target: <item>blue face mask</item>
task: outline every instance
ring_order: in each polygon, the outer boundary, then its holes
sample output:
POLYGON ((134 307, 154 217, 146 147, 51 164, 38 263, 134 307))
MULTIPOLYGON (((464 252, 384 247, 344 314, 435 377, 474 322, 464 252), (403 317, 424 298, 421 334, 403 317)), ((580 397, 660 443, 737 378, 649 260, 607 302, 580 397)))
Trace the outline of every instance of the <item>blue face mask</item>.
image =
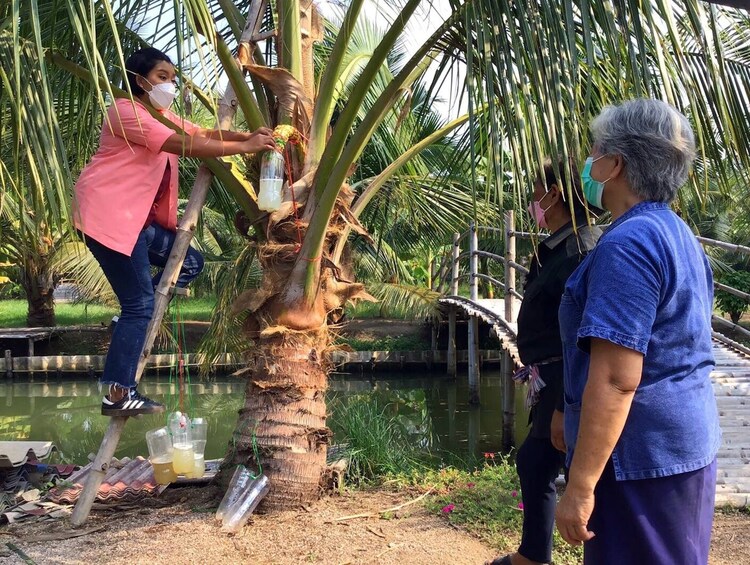
POLYGON ((594 180, 591 176, 591 170, 593 163, 605 156, 601 156, 596 159, 592 157, 587 158, 581 175, 583 192, 586 200, 592 205, 603 210, 602 197, 605 183, 611 179, 608 179, 602 182, 594 180))

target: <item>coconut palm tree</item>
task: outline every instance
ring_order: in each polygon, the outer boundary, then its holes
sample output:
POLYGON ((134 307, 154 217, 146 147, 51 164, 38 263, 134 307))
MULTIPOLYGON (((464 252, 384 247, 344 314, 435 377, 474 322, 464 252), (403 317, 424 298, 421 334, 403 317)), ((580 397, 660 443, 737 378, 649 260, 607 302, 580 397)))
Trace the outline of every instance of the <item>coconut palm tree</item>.
MULTIPOLYGON (((403 0, 375 51, 348 61, 346 54, 365 0, 350 0, 325 64, 315 73, 315 43, 323 38, 321 19, 312 0, 288 0, 239 2, 190 0, 180 3, 127 0, 112 8, 109 3, 67 4, 62 12, 57 2, 13 0, 2 24, 14 56, 30 45, 35 58, 29 64, 45 77, 51 63, 96 85, 96 99, 103 105, 105 94, 122 96, 106 80, 123 65, 118 33, 140 27, 156 46, 177 45, 179 63, 192 61, 183 55, 189 46, 201 56, 191 62, 210 72, 223 67, 236 95, 243 127, 286 125, 278 133, 295 142, 286 145, 287 181, 282 208, 270 214, 261 213, 256 204, 257 162, 248 163, 245 179, 213 160, 206 163, 243 210, 252 242, 243 258, 256 257, 263 271, 260 286, 239 295, 233 307, 253 345, 245 372, 247 388, 230 463, 259 459, 274 486, 268 505, 276 509, 316 497, 328 439, 325 400, 330 315, 348 301, 370 298, 342 261, 351 232, 364 234, 363 215, 397 170, 468 120, 470 178, 473 214, 479 194, 495 195, 495 204, 522 209, 528 199, 528 180, 548 153, 581 156, 587 151, 587 124, 605 103, 633 96, 656 96, 672 102, 690 116, 698 134, 702 157, 722 174, 748 162, 747 88, 746 16, 695 1, 650 3, 522 0, 451 0, 445 22, 384 81, 383 66, 409 21, 429 0, 403 0), (469 115, 453 120, 406 148, 393 163, 358 187, 351 187, 357 162, 381 125, 392 123, 410 109, 409 92, 434 62, 436 87, 463 62, 469 115), (117 52, 105 59, 99 33, 102 28, 111 30, 117 52), (347 76, 355 77, 353 87, 344 99, 341 86, 347 76), (20 34, 19 21, 32 21, 20 34), (41 21, 55 12, 58 22, 41 21), (489 118, 481 128, 483 111, 489 118)), ((59 127, 60 111, 47 115, 42 132, 51 141, 59 127)), ((17 102, 9 107, 13 117, 24 115, 18 83, 5 83, 17 102)), ((50 142, 54 160, 68 168, 66 149, 50 142)), ((34 163, 47 158, 36 146, 20 144, 34 163)), ((59 100, 61 93, 47 84, 38 95, 45 101, 59 100)), ((217 112, 211 96, 200 96, 201 101, 217 112)), ((700 195, 701 178, 694 179, 694 191, 700 195)))

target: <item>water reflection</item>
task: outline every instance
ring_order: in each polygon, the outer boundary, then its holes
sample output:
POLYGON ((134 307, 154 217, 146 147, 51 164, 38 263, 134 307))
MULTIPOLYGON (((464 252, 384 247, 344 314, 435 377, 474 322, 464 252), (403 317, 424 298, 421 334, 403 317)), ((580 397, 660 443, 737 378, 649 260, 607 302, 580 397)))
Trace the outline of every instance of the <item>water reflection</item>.
MULTIPOLYGON (((454 380, 445 378, 443 373, 429 374, 384 373, 371 376, 335 375, 331 377, 328 395, 332 412, 331 420, 335 421, 337 407, 355 397, 368 396, 376 397, 381 405, 389 404, 389 413, 396 412, 402 420, 417 428, 426 427, 433 440, 433 448, 462 456, 500 450, 502 443, 502 382, 498 372, 486 372, 481 379, 482 406, 477 408, 468 406, 468 388, 465 376, 454 380)), ((96 452, 109 420, 99 414, 101 395, 98 384, 90 380, 50 380, 45 381, 0 383, 0 440, 42 440, 55 442, 64 462, 83 463, 90 453, 96 452)), ((213 380, 191 384, 187 412, 207 418, 209 428, 206 459, 222 457, 235 426, 244 391, 244 382, 232 377, 220 377, 213 380)), ((120 442, 116 456, 146 455, 145 432, 165 424, 165 416, 143 416, 130 419, 120 442)), ((177 406, 177 387, 166 378, 146 377, 139 387, 142 393, 171 407, 177 406)), ((527 430, 522 393, 516 393, 516 443, 520 443, 527 430)))

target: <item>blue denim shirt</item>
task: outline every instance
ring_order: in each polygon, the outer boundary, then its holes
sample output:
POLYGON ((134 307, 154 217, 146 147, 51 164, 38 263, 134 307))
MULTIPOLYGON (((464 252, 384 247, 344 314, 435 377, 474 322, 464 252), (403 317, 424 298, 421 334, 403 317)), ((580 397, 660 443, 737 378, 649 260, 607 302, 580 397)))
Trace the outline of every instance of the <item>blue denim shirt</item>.
POLYGON ((583 392, 588 378, 590 337, 600 338, 644 354, 643 371, 625 426, 612 455, 612 460, 617 480, 631 480, 669 476, 702 468, 713 461, 721 441, 717 409, 710 378, 714 364, 711 339, 711 321, 713 301, 713 279, 707 259, 695 237, 681 219, 665 203, 643 202, 633 207, 614 222, 568 281, 559 312, 564 359, 565 435, 570 465, 578 433, 583 392))

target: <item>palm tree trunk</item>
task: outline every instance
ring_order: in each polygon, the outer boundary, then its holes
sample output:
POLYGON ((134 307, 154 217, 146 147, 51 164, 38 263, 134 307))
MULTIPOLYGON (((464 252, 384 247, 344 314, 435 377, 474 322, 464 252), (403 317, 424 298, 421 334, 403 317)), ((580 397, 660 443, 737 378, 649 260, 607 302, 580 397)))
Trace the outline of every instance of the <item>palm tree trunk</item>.
POLYGON ((245 464, 258 468, 254 443, 258 446, 257 456, 261 459, 263 473, 269 478, 272 487, 262 507, 270 511, 288 509, 318 498, 320 480, 326 464, 326 449, 331 433, 326 426, 325 392, 327 387, 327 372, 323 356, 328 340, 327 329, 295 331, 271 325, 258 340, 249 364, 249 376, 245 397, 228 459, 230 465, 245 464))
POLYGON ((54 276, 48 267, 47 261, 43 259, 39 261, 30 258, 22 267, 22 278, 21 282, 26 294, 28 306, 27 323, 28 327, 35 327, 56 326, 53 294, 55 286, 54 276))

